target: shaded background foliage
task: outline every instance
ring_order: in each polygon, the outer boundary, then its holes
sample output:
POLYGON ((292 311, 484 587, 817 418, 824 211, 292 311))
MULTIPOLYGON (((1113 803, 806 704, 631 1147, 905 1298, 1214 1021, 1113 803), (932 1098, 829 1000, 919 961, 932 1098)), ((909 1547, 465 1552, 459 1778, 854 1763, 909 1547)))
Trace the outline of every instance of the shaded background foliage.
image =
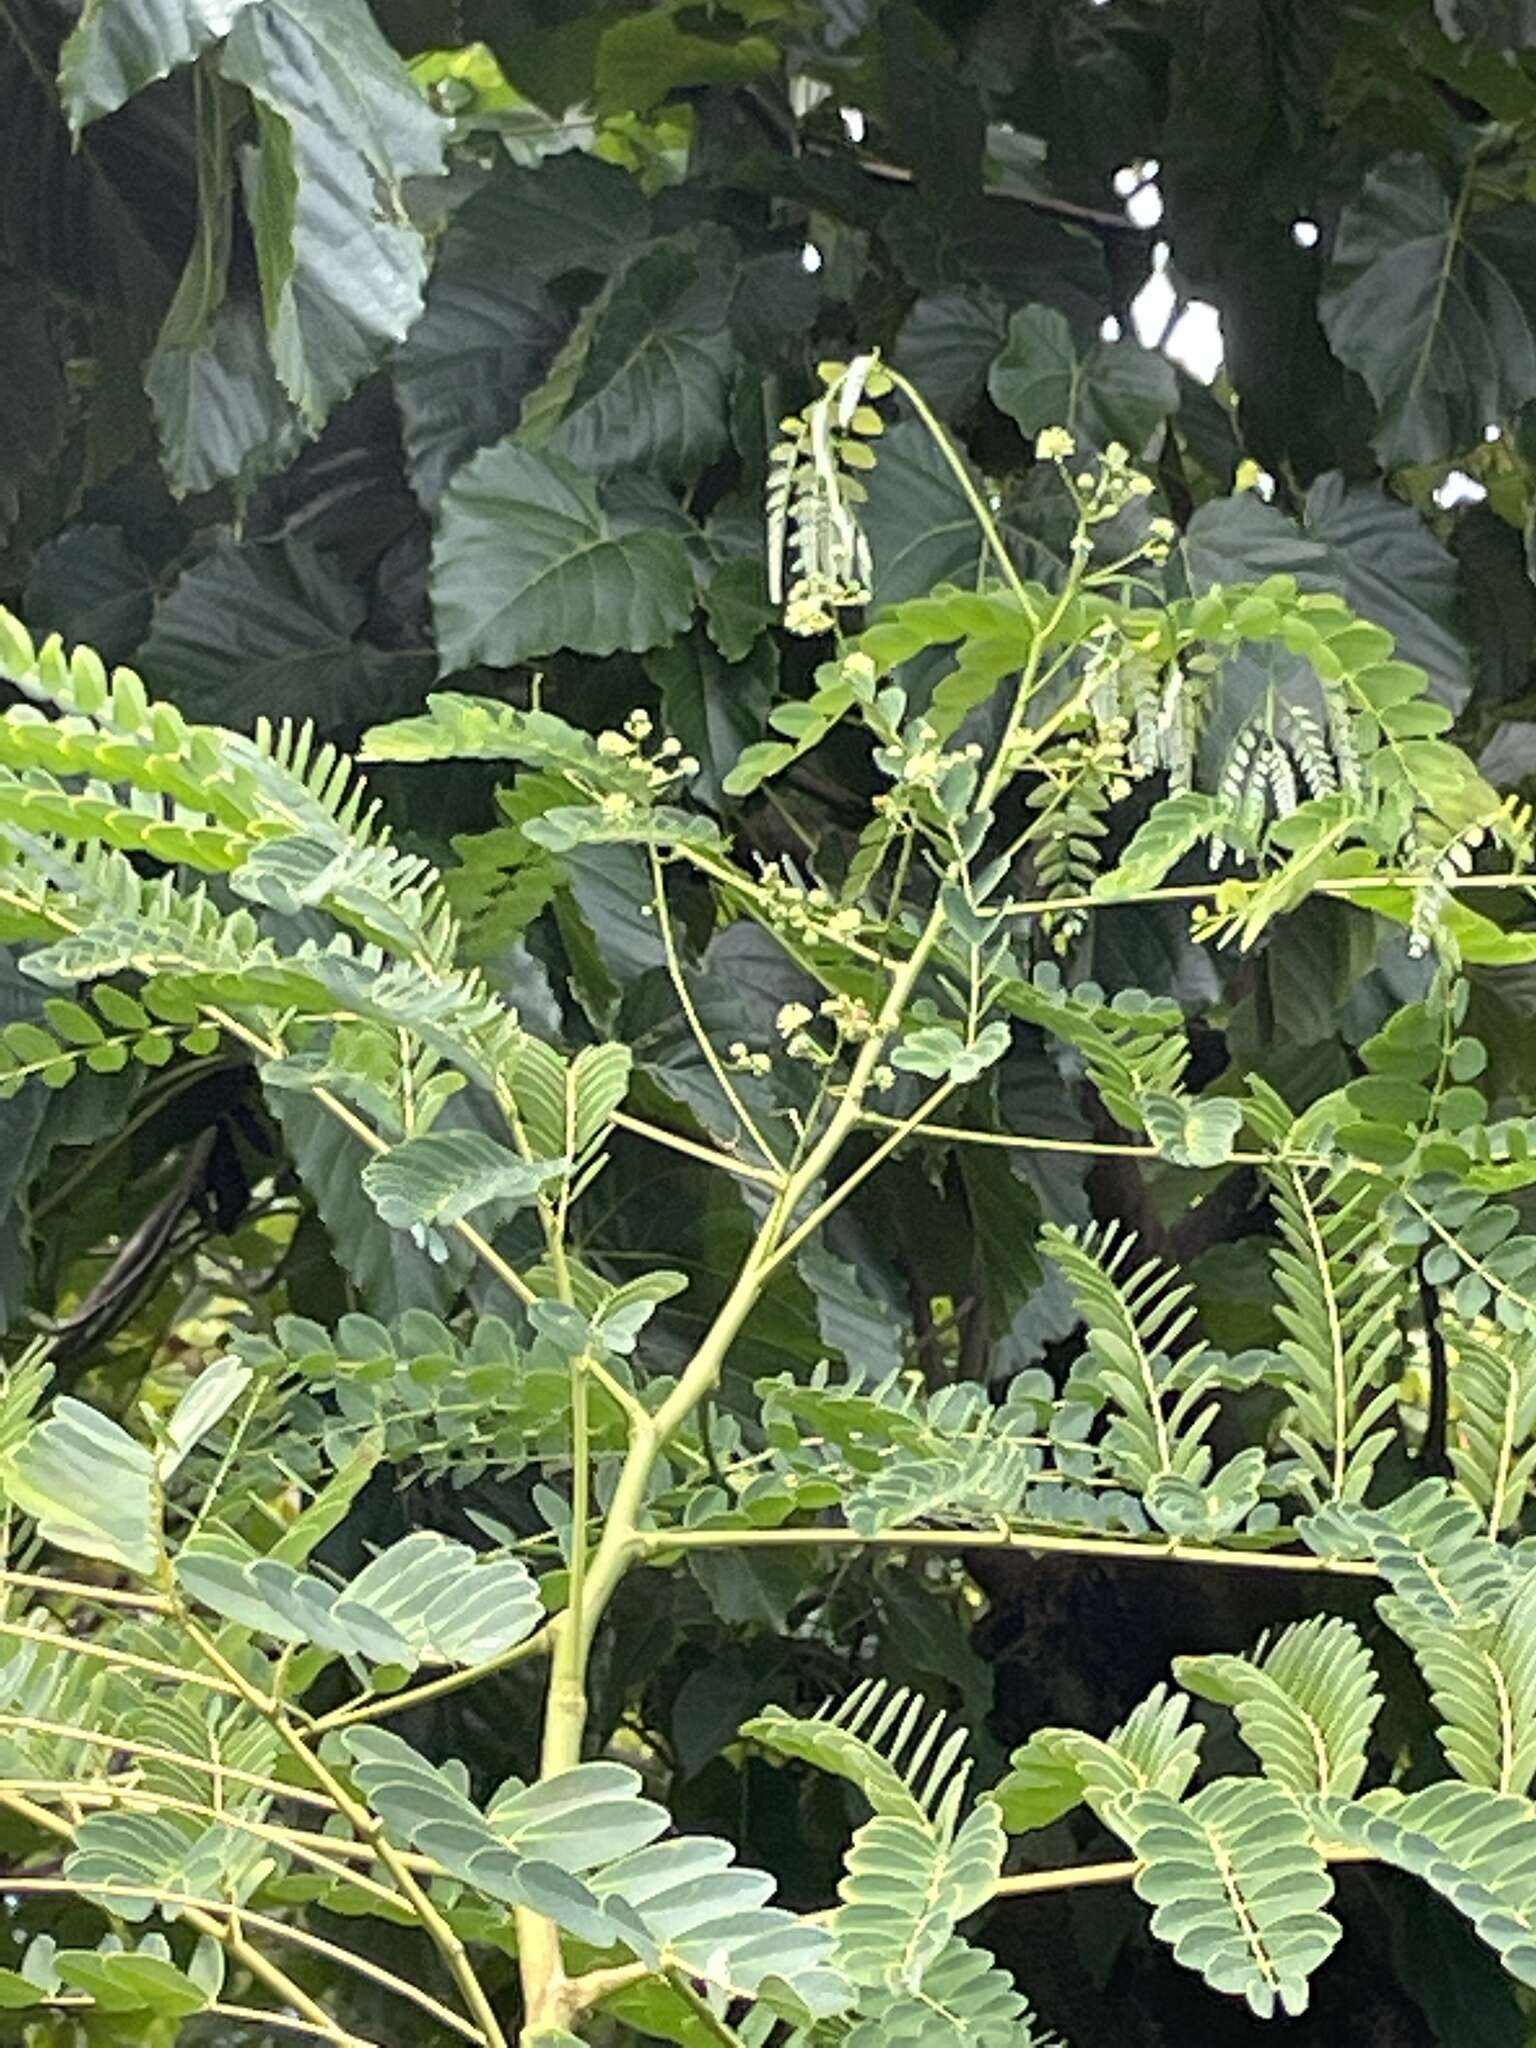
MULTIPOLYGON (((1288 571, 1390 627, 1502 790, 1536 777, 1536 9, 1523 0, 761 0, 640 6, 605 0, 231 0, 229 5, 0 1, 0 603, 141 670, 152 690, 211 722, 310 717, 334 740, 418 707, 440 677, 600 729, 641 706, 700 760, 695 793, 755 853, 847 863, 870 784, 835 740, 767 796, 728 797, 725 772, 826 650, 779 631, 764 575, 760 501, 777 420, 812 393, 817 360, 877 345, 919 384, 995 489, 1002 528, 1028 574, 1055 577, 1072 522, 1032 438, 1051 423, 1152 456, 1188 585, 1288 571)), ((736 1723, 768 1701, 809 1702, 875 1670, 950 1697, 1001 1749, 1041 1718, 1108 1726, 1184 1651, 1241 1645, 1284 1612, 1270 1594, 1143 1566, 843 1563, 720 1555, 630 1581, 597 1661, 599 1732, 638 1716, 670 1763, 680 1822, 728 1825, 803 1903, 828 1896, 844 1815, 836 1788, 722 1754, 736 1723)), ((402 1251, 358 1194, 353 1141, 298 1099, 274 1109, 239 1062, 219 1061, 0 1104, 0 1314, 63 1324, 62 1367, 125 1406, 175 1347, 215 1346, 232 1318, 458 1305, 467 1274, 402 1251)), ((824 1357, 996 1382, 1056 1354, 1073 1314, 1027 1250, 1040 1219, 1121 1218, 1190 1268, 1207 1328, 1230 1349, 1273 1338, 1262 1198, 1245 1174, 929 1149, 884 1173, 774 1288, 732 1357, 735 1386, 824 1357)), ((682 1131, 709 1127, 718 1103, 675 1007, 629 847, 537 854, 519 828, 551 800, 531 774, 500 799, 474 767, 378 778, 400 835, 448 859, 483 962, 538 1030, 614 1033, 636 1046, 639 1108, 682 1131)), ((1427 971, 1340 905, 1312 903, 1250 960, 1213 968, 1173 910, 1097 913, 1073 969, 1178 998, 1197 1028, 1201 1074, 1259 1071, 1301 1104, 1356 1072, 1354 1050, 1427 971)), ((1529 2036, 1514 1992, 1436 1904, 1379 1874, 1353 1873, 1355 1938, 1294 2039, 1514 2044, 1529 2036)), ((1073 2038, 1247 2041, 1256 2031, 1151 1952, 1127 1903, 1105 1893, 1029 1908, 988 1931, 1047 2019, 1073 2038)), ((653 1324, 662 1363, 699 1331, 749 1237, 751 1211, 705 1169, 619 1141, 592 1235, 614 1273, 664 1263, 695 1284, 653 1324)), ((954 481, 913 423, 897 421, 870 481, 875 605, 977 575, 976 533, 954 481)), ((713 934, 684 890, 676 901, 715 1038, 763 1044, 797 977, 744 927, 713 934)), ((515 1672, 409 1730, 424 1747, 475 1757, 488 1783, 525 1762, 535 1703, 515 1672)), ((1074 1077, 1024 1031, 990 1080, 1007 1117, 1069 1138, 1093 1135, 1074 1077)), ((1530 968, 1473 968, 1474 1018, 1505 1094, 1532 1093, 1530 968)), ((458 1496, 377 1493, 373 1530, 518 1522, 520 1487, 489 1472, 458 1496)), ((7 965, 0 1012, 22 1017, 38 994, 7 965)))

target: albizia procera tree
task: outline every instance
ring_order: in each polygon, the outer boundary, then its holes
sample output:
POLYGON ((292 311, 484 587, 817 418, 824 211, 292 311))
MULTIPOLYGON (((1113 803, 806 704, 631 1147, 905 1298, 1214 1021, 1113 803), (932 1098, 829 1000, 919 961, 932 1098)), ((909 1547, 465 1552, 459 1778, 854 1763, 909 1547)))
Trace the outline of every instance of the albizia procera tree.
POLYGON ((5 1607, 0 1623, 0 2028, 22 2040, 695 2042, 1253 2040, 1278 2012, 1400 2043, 1526 2042, 1535 1710, 1523 1541, 1536 1454, 1530 1056, 1528 410, 1536 397, 1531 55, 1520 6, 1033 6, 197 5, 0 6, 1 850, 5 1607))

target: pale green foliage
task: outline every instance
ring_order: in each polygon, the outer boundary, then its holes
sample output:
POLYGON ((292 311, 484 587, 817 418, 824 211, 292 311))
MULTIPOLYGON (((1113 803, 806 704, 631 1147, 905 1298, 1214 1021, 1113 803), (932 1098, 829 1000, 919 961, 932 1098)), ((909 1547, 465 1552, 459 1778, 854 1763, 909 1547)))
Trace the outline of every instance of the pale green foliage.
POLYGON ((1226 1778, 1181 1804, 1156 1791, 1142 1792, 1126 1808, 1126 1833, 1142 1864, 1135 1881, 1138 1894, 1154 1907, 1153 1926, 1181 1963, 1198 1970, 1215 1989, 1242 1995, 1260 2018, 1305 2010, 1308 1978, 1341 1939, 1342 1928, 1326 1909, 1334 1888, 1303 1811, 1275 1785, 1226 1778))
POLYGON ((184 1971, 172 1961, 170 1944, 163 1935, 152 1931, 131 1947, 109 1934, 97 1950, 61 1949, 50 1935, 38 1935, 29 1945, 18 1970, 0 1970, 0 2010, 17 2011, 44 2007, 61 1992, 86 1993, 107 2013, 142 2013, 175 2020, 205 2010, 222 1986, 223 1956, 215 1942, 201 1941, 184 1971))
POLYGON ((1035 2025, 1027 2004, 1004 1971, 991 1964, 981 1951, 956 1937, 925 1970, 917 1993, 865 1991, 858 2002, 863 2017, 846 2034, 847 2048, 1052 2048, 1053 2040, 1035 2025))
POLYGON ((1457 1481, 1486 1513, 1489 1534, 1499 1535, 1518 1519, 1536 1473, 1536 1344, 1527 1336, 1481 1336, 1456 1325, 1447 1335, 1454 1347, 1458 1412, 1449 1450, 1457 1481))
POLYGON ((878 1813, 856 1831, 848 1851, 835 1926, 838 1959, 855 1984, 883 1989, 919 1990, 932 1964, 945 1952, 957 1923, 989 1900, 1000 1874, 1006 1840, 996 1804, 983 1799, 957 1827, 944 1828, 937 1820, 920 1820, 878 1813))
POLYGON ((1241 1733, 1268 1776, 1296 1796, 1347 1797, 1357 1789, 1366 1767, 1368 1740, 1380 1703, 1372 1660, 1354 1627, 1340 1619, 1320 1617, 1288 1628, 1251 1658, 1218 1654, 1176 1659, 1174 1669, 1179 1681, 1196 1695, 1234 1708, 1241 1733))
MULTIPOLYGON (((1297 1457, 1296 1484, 1308 1502, 1363 1499, 1378 1460, 1392 1438, 1393 1383, 1403 1309, 1403 1273, 1379 1250, 1379 1199, 1358 1176, 1279 1161, 1267 1172, 1281 1241, 1272 1255, 1289 1388, 1294 1389, 1294 1407, 1282 1425, 1284 1441, 1297 1457)), ((1272 1140, 1279 1140, 1290 1124, 1283 1103, 1260 1083, 1255 1083, 1251 1121, 1272 1140)))
POLYGON ((1409 1602, 1389 1594, 1378 1603, 1381 1613, 1413 1649, 1440 1718, 1439 1739, 1449 1764, 1463 1780, 1501 1792, 1527 1793, 1536 1770, 1536 1582, 1528 1581, 1513 1592, 1496 1618, 1450 1626, 1429 1621, 1409 1602))
POLYGON ((869 1681, 833 1711, 807 1720, 776 1708, 743 1725, 741 1732, 778 1755, 797 1757, 843 1777, 857 1787, 874 1811, 921 1824, 952 1813, 962 1794, 969 1767, 958 1762, 967 1737, 963 1727, 945 1734, 943 1713, 927 1713, 924 1700, 902 1688, 891 1692, 881 1681, 869 1681))
POLYGON ((874 1811, 854 1835, 834 1923, 839 1961, 855 1984, 882 1992, 942 1997, 955 1924, 988 1899, 1001 1868, 1004 1841, 1000 1812, 994 1801, 982 1800, 962 1819, 962 1804, 970 1767, 961 1757, 966 1730, 945 1731, 945 1717, 905 1690, 890 1691, 877 1681, 861 1688, 833 1712, 805 1720, 774 1709, 744 1726, 742 1732, 781 1756, 795 1757, 850 1780, 874 1811), (941 1991, 930 1992, 930 1978, 937 1965, 941 1991))
POLYGON ((544 1615, 532 1576, 518 1558, 478 1561, 468 1546, 426 1531, 407 1536, 378 1554, 357 1577, 339 1590, 281 1560, 253 1553, 232 1534, 210 1531, 181 1549, 176 1573, 184 1590, 211 1611, 279 1642, 304 1643, 338 1654, 411 1670, 420 1665, 471 1665, 496 1657, 532 1632, 544 1615))
POLYGON ((490 1204, 511 1206, 529 1200, 549 1181, 559 1177, 567 1162, 560 1159, 520 1160, 510 1149, 479 1133, 443 1131, 408 1137, 363 1168, 363 1186, 386 1224, 409 1231, 441 1258, 448 1254, 437 1226, 457 1223, 490 1204))
POLYGON ((1439 1481, 1427 1480, 1410 1489, 1385 1509, 1369 1509, 1343 1503, 1328 1506, 1298 1523, 1309 1546, 1321 1556, 1370 1558, 1406 1611, 1427 1628, 1478 1626, 1500 1613, 1511 1591, 1513 1573, 1511 1553, 1489 1543, 1473 1503, 1439 1481))
POLYGON ((736 1995, 753 1993, 767 1975, 778 1979, 812 2011, 838 2003, 830 1935, 765 1904, 773 1883, 759 1873, 734 1867, 728 1845, 703 1837, 662 1838, 669 1823, 664 1809, 641 1796, 639 1775, 623 1765, 592 1763, 546 1778, 533 1788, 511 1783, 493 1796, 483 1816, 446 1774, 430 1766, 396 1736, 361 1730, 346 1738, 354 1769, 388 1828, 440 1859, 446 1867, 488 1896, 546 1913, 596 1947, 620 1945, 659 1969, 675 1965, 736 1995))
POLYGON ((1431 1785, 1407 1796, 1380 1791, 1366 1800, 1324 1810, 1319 1819, 1329 1838, 1364 1850, 1423 1879, 1469 1919, 1476 1931, 1497 1952, 1504 1967, 1523 1984, 1536 1984, 1536 1948, 1530 1933, 1536 1902, 1530 1875, 1536 1844, 1536 1818, 1528 1800, 1455 1783, 1431 1785))
POLYGON ((75 1846, 66 1863, 66 1874, 84 1895, 101 1886, 110 1892, 114 1912, 128 1921, 143 1922, 159 1909, 169 1921, 176 1917, 175 1899, 196 1901, 222 1897, 237 1902, 249 1897, 274 1870, 274 1857, 258 1835, 244 1831, 237 1820, 204 1823, 175 1813, 108 1812, 90 1815, 75 1831, 75 1846), (161 1908, 156 1893, 170 1895, 171 1903, 161 1908))
POLYGON ((37 1519, 42 1535, 69 1551, 114 1563, 141 1574, 152 1573, 158 1561, 154 1488, 155 1469, 152 1454, 99 1412, 66 1397, 8 1458, 3 1482, 8 1499, 37 1519))
MULTIPOLYGON (((1454 961, 1489 943, 1453 898, 1477 849, 1524 858, 1525 826, 1442 736, 1449 720, 1382 630, 1285 574, 1150 606, 1095 540, 1151 491, 1110 430, 1149 443, 1171 403, 1168 376, 1127 344, 1076 354, 1058 317, 1018 324, 993 390, 1057 466, 1077 532, 1059 591, 1020 578, 962 461, 949 465, 992 553, 977 590, 944 585, 874 617, 715 779, 745 797, 831 742, 863 745, 880 794, 846 870, 825 884, 782 861, 748 869, 690 791, 699 767, 641 711, 598 734, 543 709, 450 692, 368 736, 367 761, 510 763, 504 830, 447 886, 430 858, 394 846, 351 759, 292 725, 237 738, 150 701, 137 678, 0 620, 0 653, 28 703, 0 719, 0 929, 53 997, 0 1032, 0 1096, 242 1047, 353 1279, 406 1265, 435 1309, 256 1318, 162 1404, 115 1418, 68 1392, 48 1406, 42 1360, 25 1354, 0 1384, 0 1475, 15 1590, 103 1605, 102 1628, 76 1634, 53 1609, 0 1617, 0 1753, 71 1888, 133 1922, 159 1914, 182 1945, 29 1959, 0 1981, 0 2005, 75 1985, 106 2009, 201 2011, 215 1982, 181 1922, 238 1960, 251 1927, 310 1902, 411 1926, 435 1947, 459 2007, 384 1969, 389 1992, 491 2048, 509 2038, 470 1949, 516 1928, 527 2040, 572 2043, 603 2008, 674 2038, 872 2048, 1045 2048, 1022 1995, 961 1927, 1050 1872, 1004 1877, 1008 1840, 1086 1807, 1130 1852, 1123 1867, 1176 1958, 1261 2016, 1298 2013, 1337 1939, 1328 1861, 1365 1844, 1446 1892, 1515 1970, 1536 1730, 1536 1635, 1518 1523, 1531 1478, 1530 1245, 1504 1201, 1533 1180, 1531 1134, 1493 1114, 1454 961), (752 1547, 930 1549, 1101 1546, 1378 1576, 1381 1615, 1419 1659, 1455 1785, 1361 1799, 1380 1699, 1374 1661, 1351 1624, 1318 1616, 1241 1655, 1188 1657, 1110 1734, 1040 1728, 991 1791, 972 1786, 972 1731, 910 1690, 872 1678, 813 1715, 770 1704, 739 1731, 784 1772, 829 1771, 863 1802, 828 1911, 792 1913, 726 1840, 679 1830, 642 1771, 667 1771, 622 1719, 605 1756, 583 1754, 587 1698, 607 1606, 634 1563, 686 1555, 700 1585, 756 1617, 780 1594, 752 1547), (1003 1109, 1022 1036, 1126 1136, 1084 1145, 1144 1162, 1171 1206, 1241 1162, 1270 1190, 1276 1347, 1227 1358, 1198 1332, 1193 1282, 1074 1196, 1035 1232, 1066 1320, 1003 1391, 917 1372, 900 1318, 823 1228, 889 1152, 930 1141, 1078 1150, 1012 1124, 1003 1109), (1364 1072, 1296 1116, 1274 1087, 1235 1071, 1202 1088, 1180 1003, 1076 976, 1070 951, 1096 904, 1145 901, 1202 846, 1223 878, 1196 888, 1200 934, 1251 949, 1306 901, 1379 888, 1383 913, 1447 956, 1437 980, 1360 1048, 1364 1072), (663 1311, 700 1276, 626 1266, 591 1221, 619 1130, 736 1182, 717 1306, 692 1324, 663 1311), (538 1656, 550 1659, 541 1775, 476 1797, 462 1761, 435 1762, 378 1721, 538 1656), (527 1481, 524 1528, 464 1504, 486 1549, 419 1525, 341 1573, 323 1550, 374 1475, 468 1483, 491 1470, 527 1481), (1450 1462, 1456 1475, 1381 1498, 1408 1431, 1401 1342, 1433 1289, 1453 1290, 1450 1462), (569 1046, 529 1029, 477 965, 554 903, 592 1031, 569 1046), (698 890, 717 938, 761 941, 798 988, 750 1043, 715 1032, 675 881, 698 890), (775 1291, 812 1305, 831 1358, 744 1384, 731 1353, 775 1291), (635 1031, 575 878, 596 851, 663 1014, 635 1031), (1190 1693, 1232 1710, 1258 1772, 1205 1784, 1190 1693), (1223 696, 1254 650, 1305 665, 1305 688, 1237 710, 1223 696), (58 1552, 114 1579, 96 1590, 32 1567, 58 1552), (307 1115, 353 1148, 345 1157, 300 1138, 307 1115), (1069 419, 1036 419, 1064 377, 1069 419)), ((670 391, 653 452, 670 476, 722 444, 727 342, 674 355, 671 313, 713 274, 708 236, 655 253, 580 324, 512 439, 472 454, 441 491, 434 588, 445 661, 515 666, 549 650, 647 652, 688 623, 696 568, 678 534, 630 525, 588 474, 630 416, 635 379, 670 391), (615 343, 641 279, 659 290, 636 361, 615 343)), ((891 396, 920 397, 877 357, 834 366, 774 453, 768 522, 791 631, 822 632, 877 570, 861 515, 891 396)), ((255 172, 272 207, 284 161, 324 142, 286 97, 322 32, 296 24, 286 57, 237 22, 221 61, 266 109, 255 172)), ((142 8, 108 32, 87 9, 68 59, 82 119, 148 63, 186 61, 210 25, 158 44, 142 8)), ((298 407, 316 415, 312 219, 294 217, 273 294, 275 368, 298 407)), ((409 134, 372 166, 387 184, 416 147, 409 134)), ((1155 520, 1127 562, 1169 552, 1155 520)))
POLYGON ((75 1737, 75 1729, 90 1729, 105 1716, 108 1675, 105 1669, 69 1652, 68 1645, 40 1629, 42 1639, 12 1640, 6 1645, 0 1670, 0 1767, 8 1779, 44 1781, 59 1779, 90 1781, 100 1769, 100 1755, 75 1737))
POLYGON ((1199 1341, 1186 1343, 1194 1318, 1188 1288, 1154 1260, 1139 1260, 1135 1239, 1109 1229, 1079 1233, 1046 1225, 1041 1242, 1063 1272, 1087 1327, 1087 1352, 1074 1371, 1066 1396, 1113 1413, 1103 1444, 1109 1469, 1122 1484, 1143 1497, 1152 1520, 1173 1532, 1226 1534, 1256 1506, 1263 1459, 1247 1450, 1213 1473, 1213 1453, 1205 1440, 1218 1412, 1210 1397, 1221 1378, 1220 1364, 1199 1341))
POLYGON ((1011 1769, 995 1792, 1008 1827, 1018 1833, 1046 1826, 1082 1803, 1108 1824, 1142 1791, 1155 1790, 1177 1800, 1186 1790, 1198 1767, 1202 1728, 1187 1721, 1188 1699, 1160 1685, 1132 1711, 1120 1728, 1103 1740, 1079 1730, 1052 1728, 1039 1730, 1011 1758, 1011 1769))

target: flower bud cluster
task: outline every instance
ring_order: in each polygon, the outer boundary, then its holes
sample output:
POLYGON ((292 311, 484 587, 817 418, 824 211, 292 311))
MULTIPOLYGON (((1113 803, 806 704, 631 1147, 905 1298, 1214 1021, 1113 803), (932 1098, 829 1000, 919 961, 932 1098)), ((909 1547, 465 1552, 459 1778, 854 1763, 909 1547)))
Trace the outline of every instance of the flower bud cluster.
POLYGON ((777 861, 769 861, 760 870, 759 888, 771 921, 792 936, 811 941, 851 939, 857 935, 863 921, 860 911, 852 906, 837 907, 831 893, 819 885, 806 888, 790 880, 777 861))
MULTIPOLYGON (((1034 448, 1038 459, 1054 463, 1069 482, 1085 528, 1074 541, 1075 551, 1086 555, 1093 543, 1086 529, 1112 519, 1133 503, 1153 495, 1154 481, 1134 466, 1128 448, 1113 440, 1102 450, 1097 469, 1085 467, 1073 472, 1069 466, 1078 454, 1076 439, 1066 427, 1048 426, 1037 435, 1034 448)), ((1166 562, 1178 530, 1170 519, 1159 515, 1149 520, 1142 552, 1154 565, 1166 562)))
POLYGON ((637 707, 625 720, 622 730, 603 730, 595 738, 596 752, 605 759, 642 768, 652 790, 659 794, 678 782, 699 774, 700 764, 695 756, 684 754, 681 741, 673 737, 662 738, 648 757, 644 748, 654 734, 654 724, 649 712, 637 707))

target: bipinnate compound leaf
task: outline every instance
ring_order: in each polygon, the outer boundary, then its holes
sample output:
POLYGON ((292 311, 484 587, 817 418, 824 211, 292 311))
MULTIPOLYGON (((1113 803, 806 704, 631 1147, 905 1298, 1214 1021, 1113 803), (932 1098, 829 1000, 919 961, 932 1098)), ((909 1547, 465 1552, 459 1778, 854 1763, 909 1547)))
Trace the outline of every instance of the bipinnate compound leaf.
POLYGON ((307 1643, 336 1654, 413 1669, 420 1665, 472 1665, 494 1657, 531 1634, 544 1616, 536 1585, 525 1565, 516 1558, 479 1559, 467 1545, 432 1531, 417 1531, 384 1549, 351 1581, 339 1588, 280 1559, 256 1555, 227 1532, 209 1531, 179 1552, 176 1574, 188 1595, 212 1611, 281 1642, 307 1643))
POLYGON ((11 1451, 0 1470, 0 1490, 20 1511, 33 1517, 45 1539, 70 1552, 116 1564, 143 1576, 153 1575, 160 1555, 154 1455, 108 1416, 69 1396, 58 1399, 50 1416, 11 1451))
POLYGON ((1153 1907, 1152 1933, 1170 1945, 1177 1961, 1199 1972, 1216 1991, 1242 1996, 1259 2019, 1303 2013, 1309 2001, 1309 1979, 1338 1943, 1343 1929, 1327 1909, 1334 1887, 1302 1806, 1278 1787, 1260 1779, 1221 1779, 1182 1803, 1158 1791, 1143 1792, 1125 1808, 1125 1833, 1141 1864, 1134 1881, 1137 1894, 1153 1907))
POLYGON ((1317 1617, 1285 1629, 1268 1647, 1252 1657, 1220 1654, 1175 1659, 1175 1675, 1195 1695, 1232 1707, 1244 1739, 1257 1756, 1267 1777, 1298 1796, 1348 1797, 1357 1789, 1366 1767, 1368 1741, 1380 1704, 1374 1664, 1356 1628, 1337 1617, 1317 1617))
POLYGON ((482 1132, 442 1129, 406 1139, 370 1161, 362 1173, 363 1184, 383 1221, 397 1229, 423 1232, 462 1220, 489 1203, 517 1204, 528 1200, 563 1170, 563 1160, 526 1161, 482 1132))

